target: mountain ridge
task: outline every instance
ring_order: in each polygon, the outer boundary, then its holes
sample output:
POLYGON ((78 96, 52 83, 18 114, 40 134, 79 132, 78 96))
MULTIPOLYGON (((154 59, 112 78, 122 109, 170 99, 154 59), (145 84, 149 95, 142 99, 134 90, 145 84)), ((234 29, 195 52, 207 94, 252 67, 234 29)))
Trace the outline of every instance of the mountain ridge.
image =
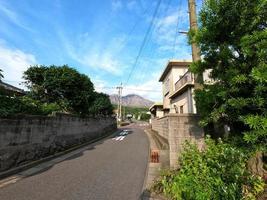
MULTIPOLYGON (((144 98, 138 95, 134 94, 129 94, 125 96, 122 96, 122 104, 123 106, 136 107, 150 107, 154 102, 144 98)), ((113 95, 109 95, 110 100, 112 104, 118 104, 118 95, 116 94, 111 94, 113 95)))

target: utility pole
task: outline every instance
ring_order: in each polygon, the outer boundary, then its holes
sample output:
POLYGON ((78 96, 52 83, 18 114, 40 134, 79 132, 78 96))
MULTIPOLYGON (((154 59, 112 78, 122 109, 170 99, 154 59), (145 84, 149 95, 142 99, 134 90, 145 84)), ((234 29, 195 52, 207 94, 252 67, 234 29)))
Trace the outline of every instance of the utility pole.
MULTIPOLYGON (((189 14, 190 25, 190 29, 196 31, 198 28, 197 22, 196 9, 196 5, 195 0, 188 0, 189 14)), ((199 61, 201 59, 200 56, 200 50, 196 43, 192 43, 192 56, 193 62, 199 61)), ((203 77, 198 75, 194 74, 195 82, 195 89, 200 89, 202 88, 202 84, 203 77)))
MULTIPOLYGON (((195 0, 188 0, 189 13, 190 27, 191 30, 195 30, 195 32, 198 28, 197 22, 196 9, 196 5, 195 0)), ((194 42, 192 45, 192 57, 194 62, 200 60, 200 51, 198 47, 194 42)))
POLYGON ((122 91, 123 87, 122 86, 122 82, 121 85, 115 88, 118 89, 118 106, 117 110, 118 108, 117 122, 121 121, 122 114, 121 109, 122 99, 121 94, 122 96, 122 91))

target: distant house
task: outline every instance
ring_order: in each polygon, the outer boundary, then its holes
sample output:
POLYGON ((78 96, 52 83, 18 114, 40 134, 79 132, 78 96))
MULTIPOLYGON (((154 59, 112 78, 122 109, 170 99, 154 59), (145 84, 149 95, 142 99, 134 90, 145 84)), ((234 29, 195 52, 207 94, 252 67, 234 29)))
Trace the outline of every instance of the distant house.
POLYGON ((151 113, 151 117, 152 119, 156 118, 160 118, 164 116, 163 105, 163 104, 158 102, 158 103, 153 104, 149 109, 150 113, 151 113))
POLYGON ((0 89, 2 93, 3 91, 3 94, 10 96, 22 96, 26 94, 26 92, 25 91, 21 89, 11 85, 2 81, 0 81, 0 89))
MULTIPOLYGON (((162 84, 163 98, 163 109, 165 115, 170 113, 187 114, 196 114, 196 109, 194 97, 193 98, 195 81, 194 74, 189 71, 188 72, 189 66, 192 62, 190 61, 170 60, 164 70, 159 80, 162 84)), ((212 82, 209 76, 210 70, 207 70, 203 75, 205 83, 212 82)))
POLYGON ((191 63, 191 61, 170 60, 164 70, 159 80, 162 84, 163 90, 163 109, 165 114, 174 113, 181 113, 179 114, 188 113, 196 113, 195 104, 192 94, 194 89, 194 81, 193 74, 188 71, 189 66, 191 63))

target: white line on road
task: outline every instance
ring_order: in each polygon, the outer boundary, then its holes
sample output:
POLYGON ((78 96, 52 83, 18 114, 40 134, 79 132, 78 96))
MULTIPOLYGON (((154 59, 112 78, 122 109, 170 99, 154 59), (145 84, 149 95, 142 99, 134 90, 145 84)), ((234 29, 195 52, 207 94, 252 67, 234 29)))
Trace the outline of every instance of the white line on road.
POLYGON ((126 136, 121 136, 120 140, 118 141, 122 141, 125 137, 126 136))
POLYGON ((7 185, 15 183, 19 180, 23 178, 21 177, 10 177, 12 178, 5 179, 0 182, 0 188, 1 188, 7 185))
POLYGON ((120 136, 116 138, 116 141, 118 141, 124 136, 120 136))

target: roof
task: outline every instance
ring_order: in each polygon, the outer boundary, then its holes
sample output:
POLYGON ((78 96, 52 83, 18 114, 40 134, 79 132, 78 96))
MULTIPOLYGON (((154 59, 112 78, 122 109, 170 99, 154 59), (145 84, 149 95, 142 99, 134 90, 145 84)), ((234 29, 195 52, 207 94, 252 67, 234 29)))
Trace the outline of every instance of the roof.
POLYGON ((163 103, 159 102, 154 103, 149 109, 150 110, 151 110, 156 107, 163 107, 163 103))
POLYGON ((178 67, 184 67, 189 65, 193 62, 189 60, 169 60, 161 76, 160 77, 159 82, 162 82, 168 73, 172 68, 173 66, 178 67))
POLYGON ((3 87, 5 90, 14 92, 18 94, 21 94, 22 95, 27 93, 22 89, 16 87, 7 83, 0 81, 0 87, 3 87))

